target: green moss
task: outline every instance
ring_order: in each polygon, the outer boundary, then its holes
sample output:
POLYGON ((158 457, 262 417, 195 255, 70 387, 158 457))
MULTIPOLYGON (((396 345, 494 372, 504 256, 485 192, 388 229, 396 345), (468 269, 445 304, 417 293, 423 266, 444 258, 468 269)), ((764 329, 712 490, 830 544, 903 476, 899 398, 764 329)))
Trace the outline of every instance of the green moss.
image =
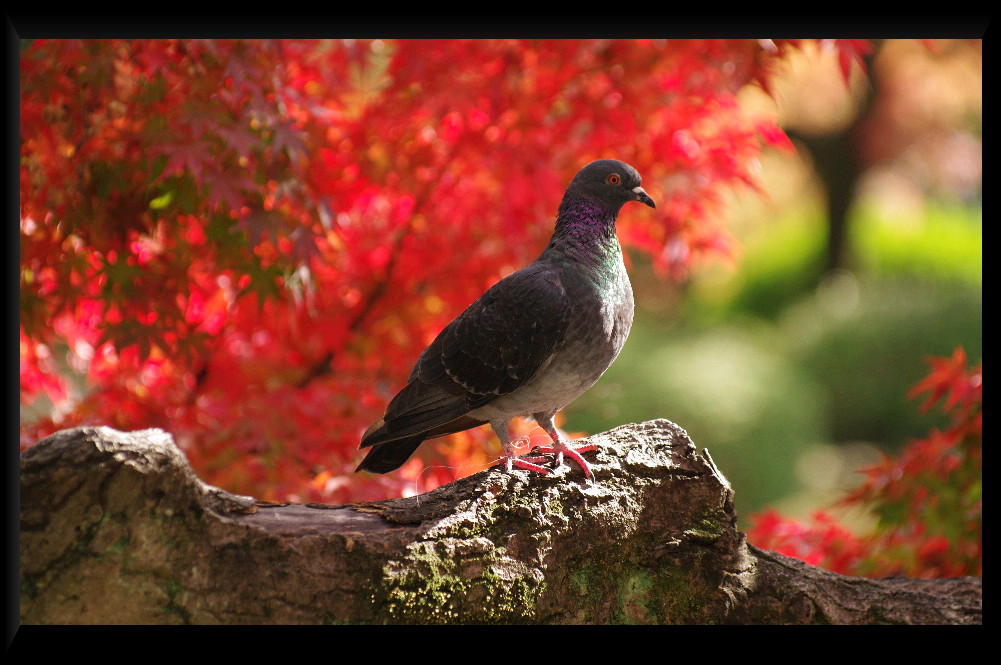
MULTIPOLYGON (((600 552, 592 554, 589 560, 599 562, 577 569, 569 575, 567 587, 571 593, 564 603, 568 605, 579 604, 580 609, 574 620, 579 623, 596 624, 681 624, 700 623, 706 620, 705 606, 717 592, 701 583, 697 567, 690 566, 690 561, 684 566, 672 565, 670 557, 657 557, 657 564, 652 564, 650 554, 658 545, 655 538, 638 539, 630 552, 610 551, 604 555, 600 552)), ((686 531, 685 536, 707 541, 719 539, 719 520, 707 516, 694 528, 686 531)))
POLYGON ((654 582, 649 571, 645 570, 633 570, 622 580, 618 599, 623 623, 651 623, 650 597, 654 582))
MULTIPOLYGON (((376 603, 380 595, 388 610, 388 621, 394 623, 440 624, 500 623, 523 623, 537 618, 536 610, 547 586, 527 576, 514 579, 499 577, 489 564, 503 558, 493 553, 479 557, 448 561, 426 551, 409 564, 412 568, 404 575, 388 574, 383 580, 382 592, 371 599, 376 603), (459 565, 466 567, 482 565, 482 573, 470 579, 462 575, 459 565)), ((691 574, 670 566, 652 568, 633 563, 594 565, 576 570, 568 578, 566 606, 579 605, 580 609, 573 619, 574 624, 683 624, 705 621, 704 607, 709 599, 708 591, 694 582, 691 574)))
POLYGON ((23 600, 33 600, 37 597, 39 592, 38 577, 34 575, 24 575, 21 581, 20 588, 20 592, 23 600))
MULTIPOLYGON (((408 558, 397 565, 406 570, 402 575, 389 569, 384 571, 383 590, 390 621, 406 623, 500 623, 525 621, 531 618, 544 586, 529 576, 498 575, 498 567, 504 565, 503 548, 469 556, 450 556, 447 545, 422 542, 410 548, 408 558)), ((505 566, 505 573, 510 573, 510 566, 505 566)))
POLYGON ((592 580, 589 571, 583 569, 572 572, 570 579, 580 595, 585 596, 588 594, 592 580))
POLYGON ((714 512, 712 515, 703 517, 696 525, 683 531, 683 535, 689 539, 702 544, 711 544, 720 538, 725 531, 724 527, 714 512))
POLYGON ((696 582, 694 571, 685 572, 669 567, 659 569, 651 595, 659 610, 658 623, 686 624, 703 622, 707 619, 704 608, 711 599, 709 590, 696 582))
POLYGON ((323 613, 321 620, 321 625, 357 625, 353 621, 351 624, 335 617, 328 613, 323 613))
POLYGON ((181 623, 186 624, 191 623, 189 614, 185 608, 177 602, 177 598, 185 589, 180 583, 175 580, 168 580, 164 588, 167 598, 167 603, 161 608, 161 612, 166 615, 173 617, 181 623))
MULTIPOLYGON (((506 504, 503 499, 477 509, 485 518, 453 525, 446 534, 434 534, 433 539, 412 545, 403 559, 390 562, 376 575, 369 599, 378 619, 389 623, 460 624, 520 623, 551 620, 546 608, 579 608, 561 620, 583 624, 640 624, 691 623, 705 621, 705 605, 718 591, 700 584, 694 567, 662 563, 672 557, 656 557, 658 564, 652 565, 651 553, 663 547, 661 536, 632 537, 630 551, 622 552, 621 543, 608 546, 608 552, 588 551, 586 559, 591 564, 574 568, 571 561, 564 561, 566 578, 553 582, 560 568, 544 571, 546 576, 508 556, 505 544, 513 537, 522 543, 537 537, 525 515, 543 511, 549 515, 573 513, 555 502, 528 505, 521 503, 506 504), (477 550, 476 539, 486 539, 493 545, 477 550)), ((691 542, 708 545, 717 541, 724 532, 718 509, 707 510, 682 536, 691 542)))
MULTIPOLYGON (((387 564, 373 592, 372 601, 388 609, 388 621, 403 623, 521 623, 535 618, 538 603, 545 590, 545 584, 537 579, 531 570, 520 568, 518 563, 506 557, 506 548, 494 544, 479 552, 473 544, 479 539, 502 544, 513 532, 527 537, 525 516, 537 513, 541 507, 523 502, 510 504, 498 499, 478 507, 480 518, 452 525, 447 534, 438 534, 433 541, 416 543, 409 548, 405 559, 387 564)), ((562 506, 546 505, 546 511, 560 511, 562 506)))

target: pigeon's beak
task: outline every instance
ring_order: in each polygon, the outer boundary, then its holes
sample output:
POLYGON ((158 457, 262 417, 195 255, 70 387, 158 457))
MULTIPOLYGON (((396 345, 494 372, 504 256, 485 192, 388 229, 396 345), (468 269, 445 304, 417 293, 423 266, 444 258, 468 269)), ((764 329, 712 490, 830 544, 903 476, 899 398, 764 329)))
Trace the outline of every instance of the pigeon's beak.
POLYGON ((652 208, 656 208, 655 202, 653 200, 645 191, 641 186, 638 186, 632 189, 635 196, 635 200, 644 203, 652 208))

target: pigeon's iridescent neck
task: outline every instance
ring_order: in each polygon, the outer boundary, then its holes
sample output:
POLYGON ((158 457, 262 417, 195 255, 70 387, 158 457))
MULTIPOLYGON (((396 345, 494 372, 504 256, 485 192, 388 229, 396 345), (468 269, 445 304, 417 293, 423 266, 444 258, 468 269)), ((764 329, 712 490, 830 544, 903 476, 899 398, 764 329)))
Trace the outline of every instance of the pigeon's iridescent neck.
POLYGON ((563 199, 559 208, 555 229, 549 247, 590 265, 602 263, 610 259, 617 259, 621 252, 615 233, 615 224, 620 206, 612 210, 598 202, 582 197, 567 197, 563 199))

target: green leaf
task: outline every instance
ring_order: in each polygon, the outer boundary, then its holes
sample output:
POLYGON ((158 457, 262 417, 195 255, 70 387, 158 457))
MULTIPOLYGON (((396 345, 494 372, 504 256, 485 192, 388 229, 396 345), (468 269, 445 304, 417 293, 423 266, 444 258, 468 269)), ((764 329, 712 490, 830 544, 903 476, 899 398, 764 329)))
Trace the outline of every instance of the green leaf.
POLYGON ((161 210, 169 206, 173 199, 173 191, 169 191, 164 194, 153 199, 149 202, 149 207, 154 210, 161 210))

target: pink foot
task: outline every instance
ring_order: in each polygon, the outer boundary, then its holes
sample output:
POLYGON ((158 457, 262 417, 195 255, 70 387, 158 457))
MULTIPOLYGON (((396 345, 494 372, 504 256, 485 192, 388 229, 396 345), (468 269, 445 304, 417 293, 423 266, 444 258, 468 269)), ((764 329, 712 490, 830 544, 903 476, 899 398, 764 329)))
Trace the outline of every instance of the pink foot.
POLYGON ((549 469, 533 463, 529 461, 519 458, 513 461, 514 466, 539 473, 543 475, 547 475, 551 472, 549 469))
POLYGON ((506 470, 510 472, 514 466, 544 475, 549 475, 550 470, 532 462, 541 461, 541 458, 524 458, 513 456, 505 458, 505 464, 506 470))
POLYGON ((593 474, 587 461, 582 457, 581 453, 593 451, 598 449, 598 444, 587 444, 574 448, 560 441, 554 443, 553 447, 540 447, 534 450, 543 453, 556 453, 556 467, 562 465, 564 455, 572 460, 581 468, 584 473, 586 478, 593 479, 593 474))
POLYGON ((505 455, 503 459, 505 467, 508 472, 512 471, 513 467, 516 467, 545 475, 549 474, 550 470, 536 463, 545 461, 545 458, 535 457, 519 457, 516 452, 516 449, 525 447, 530 441, 529 437, 523 435, 512 441, 503 444, 505 455))

